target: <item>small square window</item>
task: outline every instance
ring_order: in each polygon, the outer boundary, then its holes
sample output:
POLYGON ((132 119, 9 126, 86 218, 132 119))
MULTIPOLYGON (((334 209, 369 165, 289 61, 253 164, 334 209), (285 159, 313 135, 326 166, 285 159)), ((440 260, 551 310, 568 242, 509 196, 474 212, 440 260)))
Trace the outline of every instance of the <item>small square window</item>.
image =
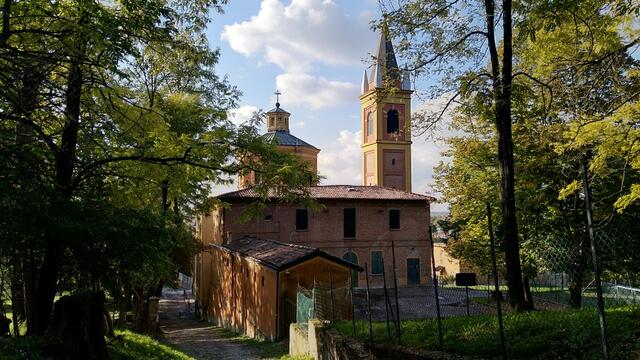
POLYGON ((264 221, 265 221, 269 222, 273 220, 273 216, 271 215, 265 215, 264 217, 264 221))

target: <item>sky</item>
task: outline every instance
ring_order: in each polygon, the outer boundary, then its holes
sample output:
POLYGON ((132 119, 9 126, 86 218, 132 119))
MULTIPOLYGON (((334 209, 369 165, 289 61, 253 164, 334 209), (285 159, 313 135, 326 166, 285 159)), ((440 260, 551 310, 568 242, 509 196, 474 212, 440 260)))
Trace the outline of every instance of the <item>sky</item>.
MULTIPOLYGON (((207 33, 210 46, 219 48, 222 54, 216 71, 221 75, 228 75, 230 81, 242 91, 240 107, 231 114, 233 122, 239 123, 248 120, 257 109, 267 111, 275 106, 275 90, 281 91, 280 99, 281 107, 291 113, 290 128, 292 134, 321 149, 318 158, 318 174, 324 177, 320 184, 361 184, 361 153, 360 88, 363 72, 376 49, 379 36, 370 29, 370 22, 379 15, 377 0, 235 0, 225 7, 225 14, 213 14, 207 33)), ((412 150, 412 170, 413 192, 438 196, 432 188, 433 167, 444 158, 439 154, 445 149, 436 136, 413 137, 412 150)), ((414 97, 411 109, 438 106, 437 101, 422 103, 414 97)), ((217 194, 235 190, 235 186, 218 186, 213 190, 217 194)), ((433 204, 432 211, 446 211, 446 204, 433 204)))

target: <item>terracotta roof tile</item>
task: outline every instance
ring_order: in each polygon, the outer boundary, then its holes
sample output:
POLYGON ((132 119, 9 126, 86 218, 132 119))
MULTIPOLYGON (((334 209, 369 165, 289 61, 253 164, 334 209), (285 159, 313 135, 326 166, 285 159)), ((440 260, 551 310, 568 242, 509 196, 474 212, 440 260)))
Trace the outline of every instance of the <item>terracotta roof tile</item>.
POLYGON ((251 258, 268 267, 277 270, 282 270, 317 256, 322 257, 345 266, 351 267, 357 270, 362 270, 358 266, 349 263, 342 259, 333 256, 317 248, 313 248, 295 244, 289 244, 271 240, 267 240, 250 236, 247 236, 222 245, 211 245, 223 248, 229 251, 238 253, 244 257, 251 258))
MULTIPOLYGON (((325 185, 323 186, 313 186, 308 188, 311 196, 317 199, 351 199, 374 200, 404 200, 434 202, 435 198, 421 194, 411 193, 396 189, 378 186, 331 185, 325 185)), ((218 198, 225 200, 247 198, 258 198, 259 196, 255 190, 251 187, 219 195, 218 198)))

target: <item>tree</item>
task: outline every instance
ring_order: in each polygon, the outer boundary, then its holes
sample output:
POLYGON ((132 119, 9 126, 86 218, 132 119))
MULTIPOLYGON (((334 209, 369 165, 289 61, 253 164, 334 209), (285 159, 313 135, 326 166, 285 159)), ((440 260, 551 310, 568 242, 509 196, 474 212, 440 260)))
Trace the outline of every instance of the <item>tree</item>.
POLYGON ((503 241, 511 306, 519 312, 531 308, 525 296, 520 259, 520 251, 516 213, 511 108, 513 53, 513 37, 512 0, 503 0, 501 6, 497 6, 494 0, 468 2, 423 0, 404 0, 400 1, 381 1, 385 16, 382 21, 392 33, 401 39, 399 50, 410 60, 409 69, 418 75, 433 73, 444 75, 443 86, 436 86, 431 90, 438 93, 444 89, 454 92, 454 96, 450 98, 443 112, 451 105, 460 94, 459 87, 483 79, 489 79, 491 90, 487 95, 492 99, 491 105, 498 136, 497 140, 503 234, 503 241), (501 20, 502 45, 499 50, 496 30, 498 19, 501 20), (486 60, 489 64, 488 71, 483 68, 486 60), (485 48, 490 56, 485 56, 485 48))
MULTIPOLYGON (((533 38, 536 29, 551 30, 555 25, 556 16, 549 16, 550 13, 576 14, 575 8, 587 8, 605 10, 611 9, 618 14, 626 14, 639 10, 625 1, 609 1, 592 4, 575 1, 558 2, 534 1, 513 4, 512 0, 504 0, 497 4, 495 0, 474 1, 470 2, 429 0, 403 0, 399 1, 380 1, 384 16, 377 26, 388 26, 393 35, 400 39, 399 51, 410 63, 409 68, 416 76, 428 78, 431 82, 427 93, 433 98, 446 94, 450 95, 442 110, 435 113, 424 112, 418 115, 419 125, 423 130, 432 128, 442 117, 445 112, 468 87, 485 80, 490 84, 489 91, 483 94, 489 99, 497 138, 497 158, 500 181, 501 214, 503 230, 502 234, 511 306, 519 311, 531 308, 530 298, 526 296, 522 276, 520 256, 520 238, 516 210, 512 105, 513 82, 518 78, 525 78, 543 87, 550 86, 524 70, 514 71, 514 51, 519 43, 527 40, 527 34, 533 38), (520 30, 514 39, 514 27, 520 30)), ((617 48, 609 50, 600 60, 608 59, 610 55, 627 50, 639 41, 633 36, 628 42, 617 48)), ((598 62, 598 57, 585 63, 598 62)))
MULTIPOLYGON (((274 147, 258 138, 256 128, 250 125, 235 127, 226 118, 226 111, 235 105, 239 92, 212 71, 219 54, 209 49, 203 34, 211 9, 219 10, 226 0, 181 1, 145 0, 116 3, 79 0, 61 3, 34 0, 17 2, 5 0, 0 31, 0 93, 1 166, 8 171, 1 176, 2 196, 0 204, 10 217, 1 219, 9 225, 0 240, 6 248, 16 249, 14 269, 23 273, 29 334, 43 334, 48 325, 54 297, 59 287, 84 288, 83 281, 105 280, 101 271, 122 268, 135 280, 138 269, 147 269, 139 263, 123 262, 119 267, 111 255, 121 258, 122 254, 106 252, 107 265, 82 264, 85 257, 92 258, 103 246, 113 246, 113 240, 96 235, 114 226, 139 232, 144 243, 160 245, 148 247, 150 257, 159 256, 160 264, 173 260, 165 253, 181 247, 177 242, 184 231, 181 218, 195 209, 211 205, 206 195, 210 186, 248 168, 265 174, 260 192, 280 184, 279 191, 287 196, 305 197, 309 173, 294 157, 276 153, 274 147), (152 231, 159 216, 163 220, 162 232, 152 231), (259 164, 246 159, 269 158, 269 162, 259 164), (160 246, 169 233, 170 244, 160 246), (171 202, 173 215, 167 214, 171 202), (120 218, 127 215, 130 224, 120 218)), ((147 280, 157 285, 159 278, 138 281, 148 286, 147 280)), ((127 242, 128 247, 135 253, 136 244, 127 242)))
MULTIPOLYGON (((623 151, 599 149, 599 159, 606 158, 608 170, 592 180, 592 188, 599 199, 594 208, 596 214, 600 214, 602 232, 619 227, 620 222, 629 226, 628 220, 635 216, 632 210, 627 216, 612 216, 625 181, 633 183, 637 175, 630 171, 617 171, 629 163, 627 152, 632 148, 626 139, 599 132, 595 143, 595 137, 583 128, 603 114, 616 113, 621 104, 635 105, 634 61, 626 53, 631 43, 619 29, 627 29, 630 18, 608 10, 600 1, 554 9, 556 16, 549 18, 548 11, 538 17, 534 11, 528 19, 536 27, 532 30, 526 22, 516 27, 517 38, 515 74, 523 74, 513 80, 514 152, 518 161, 515 168, 520 240, 523 248, 524 277, 535 275, 537 269, 568 273, 573 284, 571 300, 574 305, 580 306, 581 290, 587 272, 587 239, 582 202, 576 189, 579 188, 580 173, 577 171, 586 147, 592 144, 622 144, 623 151), (589 133, 592 135, 590 143, 584 141, 589 133)), ((489 124, 490 105, 486 101, 489 85, 478 81, 475 86, 464 88, 453 127, 465 134, 448 139, 451 149, 447 154, 453 158, 450 164, 441 164, 437 170, 439 188, 452 205, 453 222, 463 222, 458 238, 452 243, 453 252, 458 256, 476 263, 485 264, 488 256, 482 242, 484 222, 477 216, 485 202, 494 199, 497 192, 491 185, 497 178, 491 149, 496 140, 489 124)), ((624 255, 630 251, 621 241, 609 240, 606 246, 617 254, 601 253, 601 260, 612 273, 634 273, 629 264, 638 264, 624 255)), ((596 161, 592 168, 603 161, 596 161)))

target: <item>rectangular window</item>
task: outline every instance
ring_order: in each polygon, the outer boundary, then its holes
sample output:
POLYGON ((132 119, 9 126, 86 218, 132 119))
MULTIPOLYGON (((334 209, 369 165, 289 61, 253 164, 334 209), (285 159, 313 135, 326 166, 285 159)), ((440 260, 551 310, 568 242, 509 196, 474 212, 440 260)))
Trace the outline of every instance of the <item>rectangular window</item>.
POLYGON ((400 228, 400 210, 396 209, 393 209, 389 210, 389 229, 394 230, 399 230, 400 228))
POLYGON ((356 238, 356 208, 344 208, 344 238, 356 238))
POLYGON ((300 231, 303 230, 308 230, 308 210, 306 209, 296 209, 296 230, 300 231))
POLYGON ((383 273, 382 259, 383 255, 382 256, 382 251, 372 251, 371 254, 371 274, 375 275, 379 275, 383 273))

